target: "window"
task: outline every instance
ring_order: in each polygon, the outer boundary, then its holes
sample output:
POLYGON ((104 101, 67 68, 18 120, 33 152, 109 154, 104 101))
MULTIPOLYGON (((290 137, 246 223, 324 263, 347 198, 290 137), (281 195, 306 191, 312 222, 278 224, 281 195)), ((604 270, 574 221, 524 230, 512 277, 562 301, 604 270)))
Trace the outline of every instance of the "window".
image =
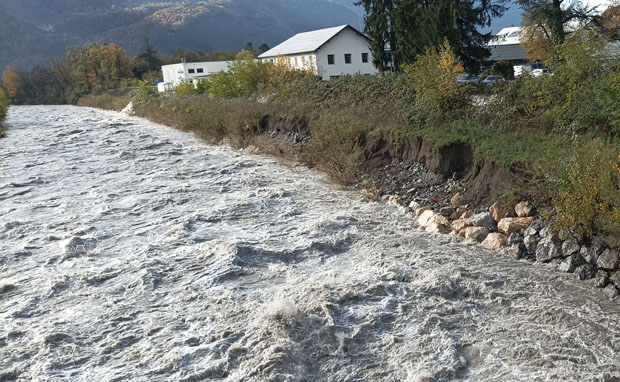
POLYGON ((298 57, 296 57, 294 58, 295 64, 295 66, 298 66, 298 57))
POLYGON ((362 53, 362 62, 364 63, 368 63, 368 53, 362 53))
POLYGON ((327 56, 328 60, 328 65, 334 65, 335 63, 335 56, 332 54, 327 56))
POLYGON ((195 69, 188 69, 188 73, 195 73, 195 69))
POLYGON ((302 63, 305 67, 306 63, 306 58, 304 55, 302 58, 302 63))
POLYGON ((346 54, 344 55, 345 63, 346 64, 351 64, 351 54, 346 54))
POLYGON ((204 73, 204 69, 202 68, 198 68, 197 71, 197 73, 204 73))

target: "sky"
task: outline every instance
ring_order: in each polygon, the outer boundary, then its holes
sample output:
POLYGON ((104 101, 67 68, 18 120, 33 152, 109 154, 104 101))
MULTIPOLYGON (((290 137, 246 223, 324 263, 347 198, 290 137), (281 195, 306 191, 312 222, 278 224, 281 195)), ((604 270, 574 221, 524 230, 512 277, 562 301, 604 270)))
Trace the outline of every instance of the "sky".
MULTIPOLYGON (((490 28, 484 30, 485 32, 490 30, 492 33, 496 33, 500 30, 505 27, 516 26, 520 25, 521 21, 521 16, 522 12, 520 8, 513 4, 503 17, 494 21, 493 22, 490 28)), ((583 0, 582 2, 587 5, 592 7, 596 6, 599 12, 604 11, 614 0, 583 0)))

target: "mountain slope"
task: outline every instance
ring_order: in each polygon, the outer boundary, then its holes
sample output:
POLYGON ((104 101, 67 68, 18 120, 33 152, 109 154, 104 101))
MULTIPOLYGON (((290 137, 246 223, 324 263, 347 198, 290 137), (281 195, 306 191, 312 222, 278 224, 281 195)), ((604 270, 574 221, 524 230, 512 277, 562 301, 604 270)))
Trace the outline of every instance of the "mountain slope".
POLYGON ((0 3, 0 71, 7 65, 28 68, 49 58, 62 56, 68 45, 79 45, 87 43, 115 42, 124 48, 133 56, 142 49, 147 38, 163 53, 168 53, 178 47, 195 50, 220 49, 241 49, 248 41, 257 45, 264 42, 272 46, 298 32, 344 24, 359 26, 359 11, 346 0, 248 0, 170 1, 159 3, 142 0, 22 0, 0 3))

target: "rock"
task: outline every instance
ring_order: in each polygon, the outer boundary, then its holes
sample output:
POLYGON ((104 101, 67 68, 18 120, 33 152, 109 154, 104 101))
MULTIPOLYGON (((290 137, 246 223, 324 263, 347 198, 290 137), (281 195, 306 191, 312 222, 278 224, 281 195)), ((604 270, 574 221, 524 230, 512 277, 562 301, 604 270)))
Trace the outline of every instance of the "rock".
POLYGON ((429 211, 432 209, 429 207, 421 207, 416 210, 415 211, 416 217, 418 217, 419 218, 424 212, 429 211))
POLYGON ((484 241, 489 234, 489 232, 487 228, 483 227, 467 227, 469 228, 465 228, 465 231, 464 236, 466 239, 479 242, 479 243, 484 241))
POLYGON ((532 225, 524 230, 524 236, 538 236, 538 230, 537 232, 536 228, 532 227, 532 225))
POLYGON ((611 300, 616 298, 619 295, 618 290, 614 285, 610 284, 603 289, 604 294, 611 300))
POLYGON ((452 220, 456 220, 460 219, 463 214, 464 214, 465 210, 461 208, 457 208, 450 216, 449 218, 452 220))
POLYGON ((453 221, 451 224, 451 229, 454 231, 459 232, 465 228, 473 226, 472 225, 472 223, 468 220, 470 219, 460 219, 453 221))
POLYGON ((502 250, 502 254, 514 260, 518 260, 523 258, 526 251, 525 246, 522 244, 514 244, 502 250))
POLYGON ((436 222, 431 222, 430 224, 425 227, 425 232, 434 233, 448 233, 449 231, 448 227, 444 225, 440 224, 436 222))
POLYGON ((523 236, 517 232, 513 232, 515 233, 510 234, 508 238, 508 242, 510 245, 521 244, 523 243, 523 236))
POLYGON ((616 270, 618 267, 619 261, 619 257, 620 253, 617 250, 607 249, 597 258, 596 265, 600 268, 606 270, 616 270))
POLYGON ((484 240, 481 245, 491 250, 497 250, 508 245, 508 240, 507 236, 501 233, 490 233, 484 240))
POLYGON ((466 213, 465 211, 461 217, 461 219, 468 219, 476 215, 475 214, 475 213, 470 211, 466 211, 466 213))
POLYGON ((418 218, 418 224, 428 232, 444 232, 448 230, 450 223, 445 217, 438 214, 431 210, 427 210, 422 213, 418 218))
POLYGON ((561 249, 560 245, 553 241, 551 237, 544 237, 538 244, 535 253, 536 259, 537 261, 545 263, 557 258, 561 257, 561 249))
POLYGON ((591 279, 595 276, 596 272, 596 268, 590 264, 584 264, 577 267, 574 272, 580 280, 587 280, 591 279))
POLYGON ((458 192, 454 194, 450 199, 451 204, 455 206, 459 206, 461 202, 461 196, 459 192, 458 192))
POLYGON ((498 225, 498 230, 506 235, 511 235, 512 233, 520 231, 526 228, 530 225, 534 218, 530 217, 519 217, 517 218, 507 218, 501 219, 498 225))
POLYGON ((503 205, 498 202, 497 202, 490 206, 489 211, 496 222, 498 222, 504 218, 511 210, 511 209, 503 205))
POLYGON ((472 224, 472 226, 477 227, 482 227, 486 228, 490 231, 494 231, 497 229, 497 225, 490 212, 484 212, 473 216, 468 219, 472 224))
POLYGON ((409 205, 409 209, 410 208, 415 211, 416 210, 421 207, 422 207, 419 203, 415 201, 411 201, 409 205))
POLYGON ((606 287, 609 283, 610 276, 608 272, 600 270, 596 272, 595 279, 595 286, 599 288, 603 288, 606 287))
POLYGON ((552 235, 552 233, 549 227, 544 227, 539 231, 539 235, 544 238, 552 235))
POLYGON ((577 255, 578 256, 570 256, 564 259, 560 264, 558 269, 562 272, 569 273, 573 273, 577 267, 583 264, 584 262, 582 258, 577 255))
POLYGON ((614 284, 619 290, 620 288, 620 271, 611 274, 609 278, 609 282, 614 284))
POLYGON ((439 210, 439 214, 445 217, 449 217, 455 210, 454 208, 448 207, 444 207, 439 210))
POLYGON ((527 201, 522 201, 515 206, 515 213, 516 213, 518 217, 528 217, 532 209, 527 201))
POLYGON ((592 264, 596 264, 598 258, 598 254, 597 254, 595 249, 591 246, 584 246, 586 245, 582 246, 580 250, 580 254, 588 263, 592 264))
POLYGON ((525 235, 524 238, 523 242, 527 249, 529 253, 535 253, 536 250, 539 242, 542 239, 536 235, 525 235))
POLYGON ((571 241, 566 241, 562 243, 562 254, 566 257, 575 255, 579 254, 580 250, 580 246, 575 242, 571 241))

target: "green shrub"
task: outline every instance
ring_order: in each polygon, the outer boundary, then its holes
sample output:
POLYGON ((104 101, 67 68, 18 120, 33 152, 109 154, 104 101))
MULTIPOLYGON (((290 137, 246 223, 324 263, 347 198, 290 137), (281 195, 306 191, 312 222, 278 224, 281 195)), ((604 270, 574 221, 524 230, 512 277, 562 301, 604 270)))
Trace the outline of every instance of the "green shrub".
POLYGON ((616 153, 620 152, 620 147, 616 150, 597 141, 588 141, 581 138, 575 138, 574 148, 571 154, 560 161, 560 165, 556 174, 548 178, 548 192, 555 210, 553 216, 554 228, 572 233, 576 238, 587 239, 595 234, 611 237, 620 238, 620 156, 616 153))
POLYGON ((197 94, 196 88, 193 84, 188 82, 189 81, 182 81, 182 82, 178 84, 175 88, 175 93, 180 96, 189 96, 197 94))
POLYGON ((5 94, 3 90, 0 87, 0 123, 2 123, 6 117, 8 110, 9 104, 8 99, 5 94))
POLYGON ((206 87, 208 89, 208 93, 214 97, 219 99, 228 98, 233 98, 238 97, 241 95, 231 75, 223 71, 221 71, 210 78, 206 87))
POLYGON ((158 96, 158 91, 154 87, 150 85, 148 81, 146 81, 140 80, 138 84, 138 88, 135 93, 134 98, 137 100, 142 100, 158 96))
POLYGON ((131 98, 127 96, 120 97, 107 94, 94 95, 90 94, 80 98, 77 102, 78 106, 92 107, 110 110, 120 111, 124 109, 131 100, 131 98))
POLYGON ((420 109, 433 109, 441 111, 457 109, 465 105, 467 101, 467 97, 464 93, 464 88, 458 85, 456 81, 458 77, 464 73, 463 65, 458 63, 452 48, 446 40, 443 45, 437 48, 428 48, 425 54, 420 56, 415 63, 408 65, 403 65, 403 70, 408 74, 408 78, 411 85, 416 93, 416 103, 420 109))
POLYGON ((506 80, 513 80, 514 78, 514 66, 512 62, 508 61, 498 61, 492 66, 491 71, 494 74, 503 76, 506 80))

